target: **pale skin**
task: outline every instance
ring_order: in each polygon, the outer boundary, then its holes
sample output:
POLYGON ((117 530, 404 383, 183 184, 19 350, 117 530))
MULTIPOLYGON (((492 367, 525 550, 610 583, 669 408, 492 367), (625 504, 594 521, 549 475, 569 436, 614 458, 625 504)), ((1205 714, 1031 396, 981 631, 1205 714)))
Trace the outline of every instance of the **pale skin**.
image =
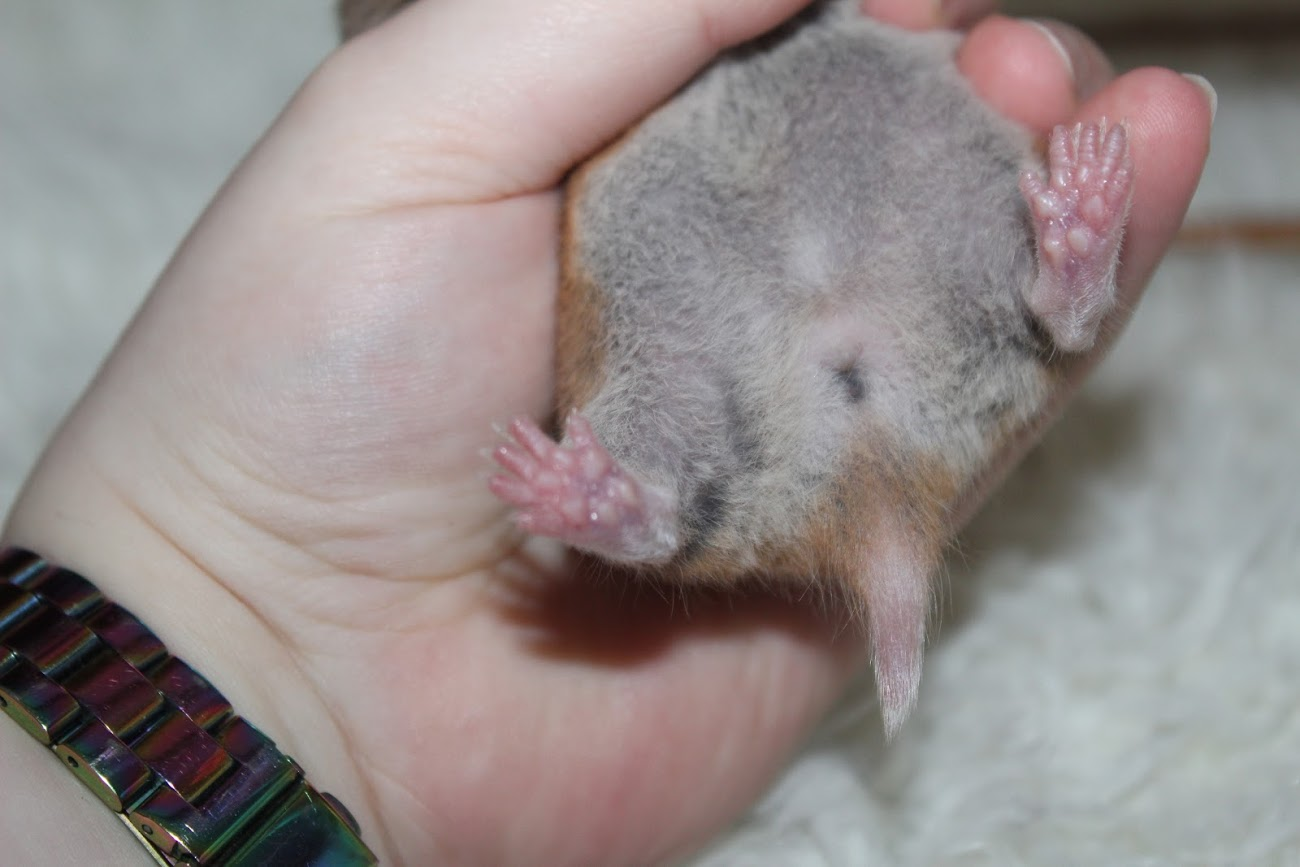
MULTIPOLYGON (((485 482, 492 424, 549 410, 560 177, 723 50, 770 27, 799 7, 797 0, 611 0, 596 7, 578 1, 450 0, 421 4, 335 53, 313 76, 215 199, 32 474, 2 536, 82 571, 146 622, 355 813, 383 864, 648 864, 690 851, 754 800, 865 658, 860 642, 816 609, 758 594, 665 601, 653 592, 582 580, 557 544, 522 540, 485 482)), ((1113 80, 1096 49, 1072 31, 1057 30, 1075 74, 1040 28, 992 17, 972 29, 959 60, 989 103, 1036 129, 1104 116, 1127 121, 1137 182, 1119 281, 1119 315, 1130 309, 1178 227, 1209 147, 1210 101, 1194 83, 1166 70, 1144 69, 1113 80)), ((113 818, 14 725, 0 726, 0 779, 25 779, 28 796, 0 811, 8 863, 138 863, 141 855, 113 818)), ((894 0, 871 11, 909 27, 940 23, 927 3, 894 0)), ((989 477, 1004 474, 1036 435, 1029 431, 989 477)), ((1099 344, 1079 366, 1080 376, 1105 348, 1099 344)))

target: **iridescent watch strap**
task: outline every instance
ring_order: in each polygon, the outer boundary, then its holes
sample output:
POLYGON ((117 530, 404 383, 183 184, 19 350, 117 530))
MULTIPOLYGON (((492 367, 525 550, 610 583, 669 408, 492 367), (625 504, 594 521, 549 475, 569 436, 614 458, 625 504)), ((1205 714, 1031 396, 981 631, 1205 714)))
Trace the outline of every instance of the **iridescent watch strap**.
POLYGON ((233 713, 229 702, 197 672, 169 653, 161 641, 129 612, 105 598, 89 581, 24 549, 0 549, 0 708, 47 747, 145 842, 160 863, 174 865, 375 865, 376 859, 361 841, 356 823, 338 801, 308 785, 301 768, 252 725, 233 713))

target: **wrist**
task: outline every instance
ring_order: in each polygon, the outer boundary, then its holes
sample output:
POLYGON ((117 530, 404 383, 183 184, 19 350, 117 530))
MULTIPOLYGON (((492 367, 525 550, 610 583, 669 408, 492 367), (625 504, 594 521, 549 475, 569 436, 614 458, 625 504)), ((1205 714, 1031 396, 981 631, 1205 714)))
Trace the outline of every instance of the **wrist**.
MULTIPOLYGON (((104 596, 132 613, 167 646, 168 652, 188 663, 230 701, 235 714, 246 719, 303 767, 312 786, 335 793, 363 824, 373 829, 374 817, 364 802, 364 786, 347 757, 351 754, 342 731, 332 723, 326 701, 298 666, 289 644, 252 605, 228 590, 192 553, 181 548, 160 529, 167 524, 119 496, 102 476, 61 460, 58 443, 28 483, 0 537, 0 545, 17 545, 39 553, 49 561, 87 576, 104 596)), ((2 743, 6 762, 29 763, 40 769, 32 806, 61 832, 95 811, 94 834, 73 836, 69 846, 84 836, 98 854, 105 850, 97 835, 110 836, 113 847, 141 854, 130 834, 97 799, 72 779, 50 752, 34 742, 12 752, 7 746, 26 737, 16 725, 0 719, 0 726, 10 732, 2 743), (40 803, 47 791, 55 797, 47 804, 40 803)), ((191 526, 187 529, 218 544, 219 531, 191 526)), ((179 502, 173 504, 176 513, 184 513, 179 502)), ((374 830, 366 836, 373 846, 374 830)))

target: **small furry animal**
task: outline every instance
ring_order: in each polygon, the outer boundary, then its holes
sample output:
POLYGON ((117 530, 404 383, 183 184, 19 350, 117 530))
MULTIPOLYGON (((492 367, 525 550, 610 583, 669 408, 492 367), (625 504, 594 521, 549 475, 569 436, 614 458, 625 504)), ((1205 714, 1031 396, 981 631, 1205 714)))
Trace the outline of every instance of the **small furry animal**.
MULTIPOLYGON (((502 471, 489 482, 525 531, 555 537, 582 551, 671 581, 721 584, 757 576, 846 587, 866 625, 887 734, 896 733, 916 700, 934 573, 952 531, 949 511, 1004 444, 1042 409, 1062 371, 1062 356, 1088 349, 1115 298, 1114 276, 1133 182, 1124 126, 1100 123, 1053 131, 1044 173, 1028 134, 983 105, 954 67, 955 34, 902 32, 865 18, 851 1, 817 3, 778 31, 724 55, 667 103, 569 178, 558 315, 558 442, 527 418, 515 419, 494 456, 502 471)), ((353 20, 376 21, 375 4, 345 2, 353 20)))

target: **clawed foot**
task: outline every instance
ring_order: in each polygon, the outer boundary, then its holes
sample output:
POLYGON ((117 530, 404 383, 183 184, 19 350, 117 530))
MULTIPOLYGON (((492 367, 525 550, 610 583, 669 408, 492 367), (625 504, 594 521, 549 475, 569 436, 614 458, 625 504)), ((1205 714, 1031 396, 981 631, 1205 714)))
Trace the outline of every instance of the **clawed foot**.
POLYGON ((677 546, 670 499, 638 481, 611 457, 581 413, 570 413, 564 444, 557 444, 528 418, 516 418, 507 429, 509 440, 493 450, 493 458, 504 471, 489 480, 489 487, 500 499, 518 508, 515 521, 526 532, 553 537, 574 546, 620 562, 650 563, 668 559, 677 546))
POLYGON ((1114 304, 1116 267, 1132 190, 1133 174, 1124 124, 1108 128, 1104 120, 1099 123, 1080 124, 1071 129, 1058 125, 1050 139, 1047 176, 1029 170, 1022 175, 1020 187, 1033 217, 1038 245, 1039 275, 1028 299, 1031 310, 1049 331, 1059 349, 1072 353, 1088 349, 1093 344, 1102 319, 1114 304))

